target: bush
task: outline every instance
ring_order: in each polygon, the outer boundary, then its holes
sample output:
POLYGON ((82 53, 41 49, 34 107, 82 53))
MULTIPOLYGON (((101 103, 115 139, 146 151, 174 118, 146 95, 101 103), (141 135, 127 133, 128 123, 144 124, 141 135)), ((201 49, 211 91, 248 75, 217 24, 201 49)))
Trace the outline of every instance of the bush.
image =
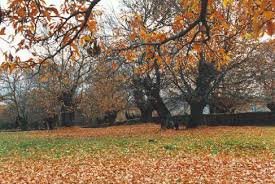
POLYGON ((5 121, 1 121, 0 119, 0 130, 4 130, 15 129, 16 128, 14 123, 12 123, 5 121))

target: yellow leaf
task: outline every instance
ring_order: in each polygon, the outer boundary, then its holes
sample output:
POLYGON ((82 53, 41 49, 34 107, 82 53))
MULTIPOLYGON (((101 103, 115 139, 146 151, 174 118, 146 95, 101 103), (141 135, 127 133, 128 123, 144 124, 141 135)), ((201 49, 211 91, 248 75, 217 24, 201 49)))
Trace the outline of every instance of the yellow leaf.
POLYGON ((96 21, 92 19, 92 21, 91 19, 88 23, 88 28, 90 32, 94 32, 96 29, 96 21))
POLYGON ((54 7, 50 7, 47 9, 53 12, 58 16, 59 14, 58 10, 54 7))
POLYGON ((9 63, 9 72, 12 73, 16 67, 16 64, 15 63, 11 63, 10 65, 9 63))
POLYGON ((230 5, 235 1, 233 0, 223 0, 223 7, 225 8, 229 5, 230 5))
POLYGON ((91 39, 92 38, 88 35, 84 36, 80 39, 83 39, 85 41, 90 41, 91 39))
POLYGON ((270 20, 267 24, 267 29, 266 30, 268 31, 266 31, 269 36, 272 36, 274 33, 275 27, 275 23, 271 21, 270 20))
POLYGON ((63 41, 62 41, 65 46, 68 42, 70 38, 67 34, 63 37, 63 41))
POLYGON ((29 28, 33 33, 35 30, 34 25, 32 23, 29 27, 29 28))
POLYGON ((18 11, 18 15, 21 17, 24 17, 25 16, 25 12, 24 8, 20 8, 18 11))
POLYGON ((80 45, 82 46, 85 42, 89 42, 91 39, 91 37, 87 35, 85 36, 83 36, 80 40, 80 45))
POLYGON ((44 13, 44 17, 45 15, 47 19, 49 22, 51 19, 50 13, 47 11, 45 11, 44 13))
POLYGON ((143 28, 140 33, 142 39, 146 40, 148 36, 145 30, 143 28))
POLYGON ((10 65, 6 62, 5 62, 1 64, 1 68, 4 70, 7 70, 9 66, 10 65))

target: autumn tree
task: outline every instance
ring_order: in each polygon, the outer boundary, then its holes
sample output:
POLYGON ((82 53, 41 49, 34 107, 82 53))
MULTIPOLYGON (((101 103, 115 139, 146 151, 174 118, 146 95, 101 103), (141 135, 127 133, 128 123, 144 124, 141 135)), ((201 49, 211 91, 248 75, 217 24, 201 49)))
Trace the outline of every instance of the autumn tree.
POLYGON ((8 104, 10 110, 13 116, 15 117, 13 121, 14 121, 16 125, 15 127, 19 127, 23 130, 26 130, 28 127, 28 123, 29 119, 28 114, 28 110, 27 106, 29 99, 28 97, 30 89, 32 88, 33 84, 31 80, 26 80, 29 75, 29 72, 24 71, 17 69, 11 74, 6 71, 2 71, 1 75, 0 76, 1 95, 2 101, 8 104))
POLYGON ((157 55, 157 48, 152 46, 142 47, 132 50, 130 54, 127 49, 123 50, 124 45, 132 45, 148 40, 154 41, 166 39, 164 34, 156 34, 150 37, 145 33, 153 30, 158 31, 165 29, 171 20, 173 12, 172 9, 166 9, 165 7, 167 3, 173 6, 176 1, 165 1, 165 3, 157 4, 153 1, 138 1, 135 0, 131 1, 123 1, 125 9, 124 13, 120 16, 125 17, 125 20, 118 19, 114 21, 112 14, 109 20, 112 28, 115 29, 114 38, 111 42, 118 47, 113 48, 114 52, 120 51, 122 57, 124 57, 124 60, 119 60, 117 64, 130 70, 128 73, 130 80, 130 87, 131 85, 134 100, 141 113, 141 118, 145 121, 151 120, 153 110, 156 110, 160 119, 162 129, 163 128, 173 128, 173 123, 171 114, 164 101, 161 92, 165 85, 165 74, 163 66, 161 63, 162 58, 157 55), (143 13, 139 15, 135 13, 139 12, 143 13))
POLYGON ((125 109, 127 96, 126 92, 123 86, 125 78, 124 76, 118 73, 114 73, 112 66, 105 63, 97 65, 96 70, 96 74, 92 82, 88 83, 86 88, 80 95, 83 97, 79 106, 81 112, 85 115, 88 122, 94 121, 97 124, 105 124, 103 123, 114 124, 118 112, 125 109))
POLYGON ((271 40, 266 42, 259 48, 258 52, 257 57, 254 58, 255 62, 255 65, 250 64, 252 65, 249 67, 254 69, 254 80, 257 85, 259 89, 260 94, 259 95, 265 99, 268 108, 273 112, 274 112, 275 108, 275 89, 275 69, 274 71, 275 66, 274 62, 275 50, 275 44, 274 40, 271 40))
MULTIPOLYGON (((76 1, 64 0, 59 8, 54 4, 49 5, 43 0, 10 0, 6 9, 1 9, 1 26, 8 25, 13 27, 14 33, 10 32, 6 34, 5 27, 1 28, 0 35, 9 35, 12 42, 17 35, 21 35, 16 51, 23 49, 30 49, 35 44, 47 41, 52 42, 59 42, 59 47, 50 57, 54 57, 63 49, 70 46, 77 52, 76 42, 86 39, 80 34, 86 31, 92 36, 96 31, 96 20, 95 18, 98 13, 95 9, 100 0, 94 0, 76 1), (48 28, 46 32, 40 30, 41 26, 48 28)), ((211 15, 213 10, 223 7, 232 7, 229 9, 237 8, 241 14, 240 18, 235 20, 244 25, 246 25, 244 29, 248 32, 253 34, 257 38, 261 33, 266 32, 273 34, 274 23, 273 16, 274 3, 270 0, 256 1, 251 0, 233 1, 224 0, 221 4, 220 2, 204 0, 198 1, 181 0, 177 9, 182 12, 181 15, 171 19, 170 25, 174 24, 178 25, 177 29, 172 32, 169 30, 164 31, 166 38, 162 40, 158 40, 154 41, 148 40, 141 43, 136 43, 130 46, 131 48, 138 47, 142 45, 162 45, 167 43, 190 35, 192 30, 201 27, 206 31, 206 41, 209 37, 211 28, 208 24, 210 23, 211 15)), ((6 56, 5 67, 12 67, 13 62, 10 59, 10 51, 3 54, 6 56)), ((40 64, 46 61, 46 57, 42 60, 27 60, 26 65, 40 64)), ((148 36, 152 36, 157 32, 153 31, 148 36)), ((155 3, 164 3, 156 0, 155 3)), ((222 19, 221 24, 223 23, 225 19, 222 19)), ((17 63, 21 60, 18 58, 17 63)))
MULTIPOLYGON (((80 44, 82 45, 78 45, 79 52, 76 58, 72 55, 74 51, 69 48, 63 50, 53 59, 49 61, 40 67, 35 67, 39 71, 38 75, 40 80, 40 83, 50 87, 52 94, 56 96, 59 101, 60 106, 61 110, 61 122, 62 126, 68 126, 73 125, 75 111, 81 99, 78 98, 82 88, 83 90, 86 84, 91 82, 95 73, 97 63, 96 58, 94 55, 89 54, 89 45, 84 45, 80 44)), ((41 58, 46 58, 51 55, 52 51, 54 47, 49 45, 45 53, 41 58)))
POLYGON ((40 86, 32 90, 29 94, 28 110, 29 108, 30 112, 29 118, 31 123, 32 122, 33 126, 38 128, 41 127, 45 128, 49 130, 53 129, 54 127, 59 125, 58 117, 59 113, 59 102, 57 98, 57 95, 48 87, 42 86, 44 87, 40 86))
MULTIPOLYGON (((146 58, 153 54, 152 64, 156 58, 161 65, 167 67, 173 80, 174 85, 180 92, 182 97, 191 105, 191 118, 188 127, 196 127, 199 123, 202 116, 203 109, 208 102, 211 94, 219 85, 228 71, 240 63, 245 62, 249 57, 253 57, 253 54, 257 46, 257 37, 263 33, 260 27, 255 24, 258 20, 251 24, 250 13, 246 13, 247 4, 242 8, 243 2, 226 2, 220 3, 216 2, 208 5, 208 10, 207 22, 205 17, 200 17, 198 26, 194 26, 184 37, 178 37, 173 41, 173 45, 163 45, 166 41, 168 36, 161 30, 147 30, 139 19, 145 15, 135 15, 134 24, 141 23, 135 27, 134 32, 131 36, 131 40, 137 40, 140 36, 142 39, 138 43, 142 42, 142 44, 132 43, 130 48, 135 48, 140 49, 137 45, 146 47, 146 58)), ((187 1, 182 1, 177 5, 186 11, 180 11, 175 14, 175 21, 170 27, 166 25, 166 29, 173 33, 180 29, 189 25, 193 25, 194 19, 197 20, 193 13, 197 11, 202 13, 203 8, 194 10, 194 6, 193 2, 187 1)), ((261 20, 266 19, 269 23, 272 22, 271 12, 265 13, 261 20)), ((265 2, 264 6, 271 6, 270 2, 265 2)))

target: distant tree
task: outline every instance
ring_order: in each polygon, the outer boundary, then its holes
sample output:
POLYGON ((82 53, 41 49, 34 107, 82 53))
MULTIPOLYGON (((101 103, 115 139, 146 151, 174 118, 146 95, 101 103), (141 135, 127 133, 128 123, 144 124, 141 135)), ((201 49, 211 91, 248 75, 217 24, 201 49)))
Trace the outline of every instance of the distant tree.
POLYGON ((96 74, 94 79, 92 83, 86 83, 89 85, 86 90, 81 93, 81 102, 79 106, 81 112, 85 115, 87 120, 90 121, 95 120, 98 124, 107 123, 112 124, 115 120, 119 111, 125 109, 126 103, 127 95, 123 87, 124 80, 124 76, 113 72, 112 66, 105 64, 99 64, 96 69, 96 74))
POLYGON ((15 118, 14 119, 16 126, 20 127, 22 130, 26 130, 28 127, 28 110, 27 106, 28 102, 28 95, 30 90, 32 86, 33 85, 31 80, 26 80, 26 76, 28 76, 28 73, 17 69, 11 74, 5 71, 1 73, 0 78, 1 91, 0 91, 2 99, 6 104, 8 104, 10 110, 12 114, 15 118))

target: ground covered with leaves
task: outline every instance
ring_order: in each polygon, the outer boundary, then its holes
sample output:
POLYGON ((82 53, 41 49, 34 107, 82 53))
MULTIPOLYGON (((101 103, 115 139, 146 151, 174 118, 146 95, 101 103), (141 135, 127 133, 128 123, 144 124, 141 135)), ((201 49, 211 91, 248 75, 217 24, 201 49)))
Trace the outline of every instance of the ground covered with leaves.
POLYGON ((197 129, 176 131, 171 130, 160 131, 159 126, 154 124, 146 124, 142 125, 122 126, 95 129, 81 128, 67 128, 50 131, 15 132, 0 132, 0 183, 125 183, 267 183, 275 183, 275 127, 202 127, 197 129))

